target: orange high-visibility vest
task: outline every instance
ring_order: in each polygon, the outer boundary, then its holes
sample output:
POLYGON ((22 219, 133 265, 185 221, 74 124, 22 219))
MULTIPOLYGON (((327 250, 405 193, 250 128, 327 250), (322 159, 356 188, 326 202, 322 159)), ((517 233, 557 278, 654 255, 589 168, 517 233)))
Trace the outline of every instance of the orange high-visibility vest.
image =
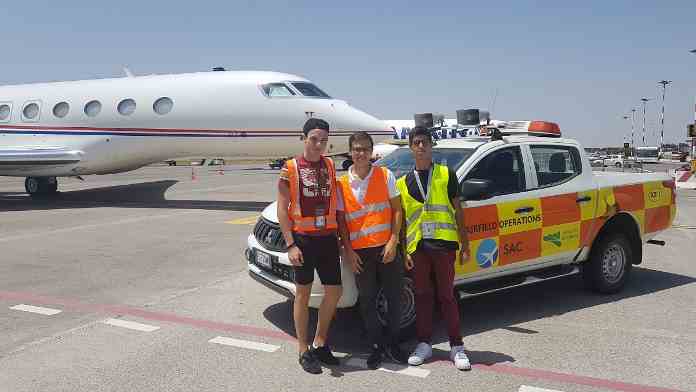
POLYGON ((329 177, 330 197, 330 204, 328 210, 323 217, 324 227, 317 227, 317 217, 313 216, 303 217, 300 205, 300 179, 296 159, 291 159, 286 162, 288 177, 290 188, 290 202, 288 207, 288 211, 292 226, 292 231, 299 233, 309 233, 328 230, 337 229, 336 212, 336 183, 335 168, 332 160, 322 156, 322 159, 328 170, 329 177))
POLYGON ((374 166, 372 174, 364 198, 363 205, 358 202, 352 191, 348 173, 337 180, 343 194, 345 218, 349 231, 352 249, 358 249, 381 246, 386 244, 391 237, 392 212, 387 183, 387 169, 374 166))

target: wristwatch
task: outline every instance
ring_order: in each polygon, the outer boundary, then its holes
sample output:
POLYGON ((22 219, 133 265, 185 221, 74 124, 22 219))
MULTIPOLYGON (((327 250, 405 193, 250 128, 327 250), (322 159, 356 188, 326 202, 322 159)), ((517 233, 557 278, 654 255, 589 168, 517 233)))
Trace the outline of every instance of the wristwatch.
POLYGON ((294 247, 292 246, 297 246, 295 242, 294 242, 291 244, 286 246, 286 252, 290 250, 290 248, 294 247))

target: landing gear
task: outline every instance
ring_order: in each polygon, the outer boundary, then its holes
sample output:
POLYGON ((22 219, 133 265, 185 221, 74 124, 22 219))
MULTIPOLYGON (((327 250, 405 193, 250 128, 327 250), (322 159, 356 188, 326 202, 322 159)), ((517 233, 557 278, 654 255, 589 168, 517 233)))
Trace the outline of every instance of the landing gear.
POLYGON ((51 195, 57 193, 58 182, 56 177, 27 177, 25 180, 25 189, 27 193, 31 196, 36 196, 51 195))

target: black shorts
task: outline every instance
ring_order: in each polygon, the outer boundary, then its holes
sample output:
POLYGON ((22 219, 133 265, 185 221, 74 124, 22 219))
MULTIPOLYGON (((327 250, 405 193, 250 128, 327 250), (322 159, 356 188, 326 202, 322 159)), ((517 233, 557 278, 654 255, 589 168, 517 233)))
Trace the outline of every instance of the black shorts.
POLYGON ((304 262, 302 266, 293 266, 296 284, 306 285, 313 282, 315 268, 323 285, 341 285, 341 272, 339 260, 339 249, 336 235, 320 236, 310 236, 293 233, 294 240, 302 253, 304 262))

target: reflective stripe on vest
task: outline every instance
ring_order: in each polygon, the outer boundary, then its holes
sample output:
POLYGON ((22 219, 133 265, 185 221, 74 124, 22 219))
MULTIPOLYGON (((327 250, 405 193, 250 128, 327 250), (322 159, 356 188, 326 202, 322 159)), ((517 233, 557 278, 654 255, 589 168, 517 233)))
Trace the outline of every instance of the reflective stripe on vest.
POLYGON ((402 176, 397 182, 397 186, 400 190, 402 202, 406 218, 406 247, 409 254, 415 252, 421 239, 437 239, 455 242, 459 240, 454 210, 450 203, 447 187, 449 176, 448 167, 434 163, 432 178, 428 186, 428 200, 422 203, 410 196, 406 182, 406 176, 402 176))
POLYGON ((288 180, 290 187, 290 202, 288 207, 288 211, 292 226, 292 231, 300 233, 306 233, 319 231, 337 229, 336 212, 336 185, 335 169, 332 160, 323 156, 322 159, 327 168, 329 176, 330 200, 329 208, 325 215, 321 218, 324 223, 324 227, 317 227, 317 219, 313 216, 306 217, 302 216, 300 204, 300 181, 297 163, 294 158, 287 161, 288 180))
POLYGON ((392 213, 387 182, 387 172, 385 168, 373 167, 372 172, 362 204, 358 202, 351 188, 349 175, 347 174, 338 179, 338 183, 341 188, 344 202, 345 217, 349 232, 349 236, 353 249, 358 249, 381 246, 387 243, 391 235, 391 229, 392 213))

